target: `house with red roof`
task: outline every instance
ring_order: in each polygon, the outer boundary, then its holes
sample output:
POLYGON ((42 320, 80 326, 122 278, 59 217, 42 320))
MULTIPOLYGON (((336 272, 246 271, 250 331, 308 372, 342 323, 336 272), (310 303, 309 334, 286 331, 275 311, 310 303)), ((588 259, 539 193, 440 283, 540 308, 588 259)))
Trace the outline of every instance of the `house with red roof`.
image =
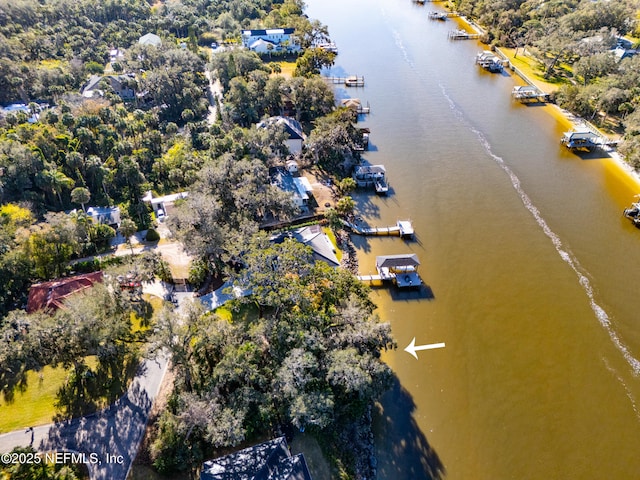
POLYGON ((54 280, 52 281, 35 284, 30 287, 26 309, 27 313, 31 313, 42 310, 48 311, 52 311, 63 307, 63 303, 65 299, 74 294, 92 287, 96 283, 101 283, 103 280, 103 271, 98 271, 54 280))

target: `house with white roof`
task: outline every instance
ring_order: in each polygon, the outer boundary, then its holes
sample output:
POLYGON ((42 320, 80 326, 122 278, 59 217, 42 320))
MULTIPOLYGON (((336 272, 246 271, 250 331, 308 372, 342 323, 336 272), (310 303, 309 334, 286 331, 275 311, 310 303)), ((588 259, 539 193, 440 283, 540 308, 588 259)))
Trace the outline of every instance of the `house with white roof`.
POLYGON ((246 48, 261 54, 268 53, 288 53, 299 52, 301 48, 296 38, 292 36, 295 32, 295 28, 281 28, 277 29, 242 30, 242 45, 246 48))

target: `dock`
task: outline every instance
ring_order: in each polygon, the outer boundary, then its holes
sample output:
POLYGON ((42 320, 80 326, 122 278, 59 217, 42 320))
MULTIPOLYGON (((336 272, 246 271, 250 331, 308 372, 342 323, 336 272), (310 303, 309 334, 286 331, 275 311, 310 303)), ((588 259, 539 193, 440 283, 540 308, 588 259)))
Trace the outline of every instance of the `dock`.
POLYGON ((535 86, 531 85, 526 85, 522 86, 518 86, 514 87, 511 94, 512 98, 521 102, 522 103, 536 103, 547 102, 549 99, 549 94, 542 91, 535 86))
POLYGON ((334 84, 343 84, 348 87, 364 87, 365 81, 364 76, 353 75, 345 77, 337 77, 333 76, 329 77, 322 77, 327 81, 334 84))
POLYGON ((366 236, 393 236, 397 235, 403 238, 413 238, 414 234, 413 224, 410 220, 397 221, 396 225, 392 226, 378 227, 362 227, 350 222, 343 220, 344 225, 356 234, 366 236))
POLYGON ((377 275, 357 275, 358 280, 369 283, 380 282, 393 284, 402 289, 418 288, 422 285, 422 281, 417 272, 417 268, 420 264, 416 254, 398 254, 394 255, 376 256, 376 265, 377 275))
POLYGON ((477 33, 470 33, 464 30, 459 29, 457 30, 453 30, 448 32, 448 38, 451 40, 466 40, 479 39, 481 34, 477 33))
POLYGON ((428 17, 430 20, 434 20, 445 21, 449 18, 458 17, 461 15, 456 12, 440 12, 432 11, 428 13, 428 17))

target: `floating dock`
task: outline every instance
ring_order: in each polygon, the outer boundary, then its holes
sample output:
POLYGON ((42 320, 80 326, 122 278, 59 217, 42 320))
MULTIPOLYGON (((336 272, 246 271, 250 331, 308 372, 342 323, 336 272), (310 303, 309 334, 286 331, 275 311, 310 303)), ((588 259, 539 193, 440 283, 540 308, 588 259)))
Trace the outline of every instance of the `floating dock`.
POLYGON ((412 238, 414 235, 414 231, 412 223, 410 220, 398 221, 395 226, 377 227, 362 227, 352 223, 343 220, 343 224, 352 231, 357 234, 365 236, 393 236, 397 235, 403 238, 412 238))
POLYGON ((370 283, 379 282, 395 284, 400 289, 418 288, 422 285, 422 281, 417 272, 417 268, 420 264, 416 254, 399 254, 397 255, 376 256, 376 263, 377 275, 358 275, 357 277, 360 281, 370 283))

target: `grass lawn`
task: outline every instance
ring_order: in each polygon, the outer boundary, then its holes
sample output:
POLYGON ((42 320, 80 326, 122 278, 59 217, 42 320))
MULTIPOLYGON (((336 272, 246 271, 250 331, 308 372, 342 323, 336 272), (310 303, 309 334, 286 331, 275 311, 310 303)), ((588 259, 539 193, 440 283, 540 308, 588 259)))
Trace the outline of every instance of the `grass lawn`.
POLYGON ((341 249, 337 246, 337 242, 334 233, 331 228, 327 227, 323 227, 322 229, 325 234, 327 235, 335 249, 336 252, 336 256, 339 262, 341 262, 343 253, 341 249))
POLYGON ((276 75, 281 75, 287 78, 293 78, 293 73, 295 69, 296 63, 295 61, 277 61, 275 62, 267 62, 268 65, 273 64, 271 63, 280 65, 281 71, 279 74, 273 74, 276 75))
MULTIPOLYGON (((11 401, 7 402, 3 395, 0 395, 0 434, 19 429, 50 423, 57 412, 54 406, 58 390, 64 385, 69 371, 61 367, 46 366, 39 372, 31 371, 27 372, 27 381, 26 388, 22 391, 17 388, 11 401)), ((97 364, 95 357, 89 357, 86 362, 92 369, 97 364)))
POLYGON ((515 50, 507 48, 500 48, 500 51, 506 55, 513 66, 514 66, 528 77, 532 81, 536 84, 536 86, 546 93, 556 92, 563 83, 567 83, 567 81, 555 81, 552 79, 544 79, 544 67, 535 59, 527 55, 523 55, 521 49, 517 50, 519 55, 515 56, 515 50))

